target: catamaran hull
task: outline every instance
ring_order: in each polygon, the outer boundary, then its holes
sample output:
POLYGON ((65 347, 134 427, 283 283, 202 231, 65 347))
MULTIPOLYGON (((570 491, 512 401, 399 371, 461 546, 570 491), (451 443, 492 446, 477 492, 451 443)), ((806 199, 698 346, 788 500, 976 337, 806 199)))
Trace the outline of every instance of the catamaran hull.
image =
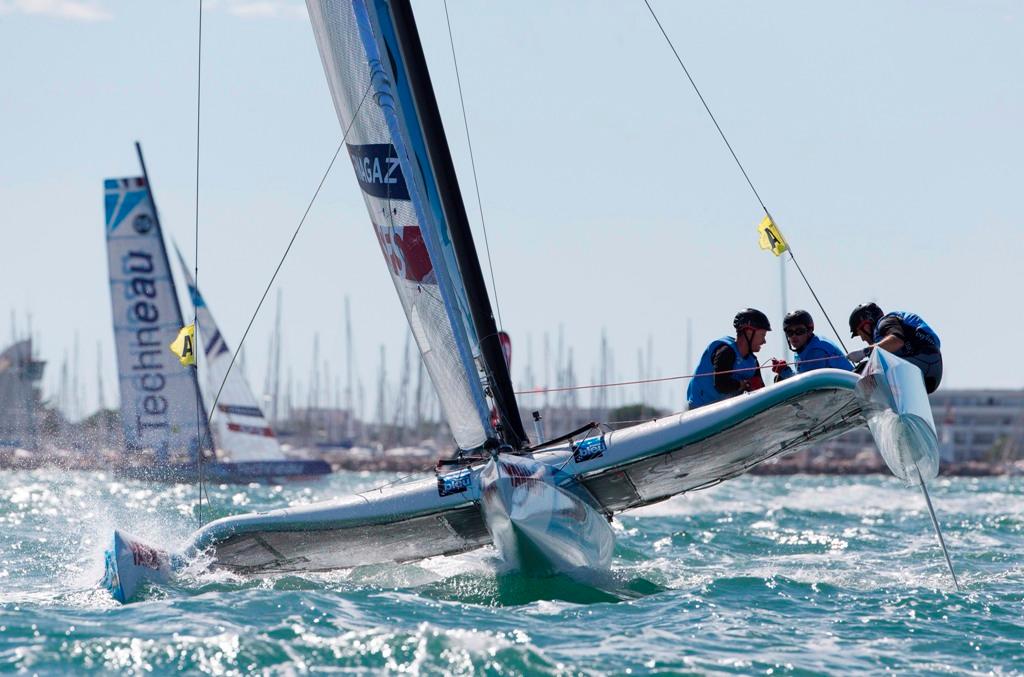
POLYGON ((172 574, 171 557, 167 552, 154 548, 119 530, 114 530, 110 543, 104 553, 105 570, 102 584, 118 602, 124 603, 130 600, 135 594, 140 586, 148 582, 158 584, 167 582, 172 574))
POLYGON ((580 563, 600 570, 612 553, 600 524, 605 515, 653 503, 681 493, 701 489, 742 474, 764 461, 825 440, 864 424, 854 389, 858 377, 850 372, 825 369, 797 376, 763 390, 693 411, 564 443, 521 458, 548 468, 554 481, 534 486, 507 479, 494 484, 501 505, 486 497, 485 463, 404 484, 386 486, 346 498, 264 512, 230 516, 211 522, 195 533, 183 556, 204 552, 212 558, 212 566, 247 575, 319 571, 378 563, 407 561, 462 552, 495 542, 514 567, 524 565, 519 554, 528 550, 552 570, 565 571, 580 563))
POLYGON ((614 548, 614 537, 607 518, 596 510, 591 502, 559 485, 549 466, 526 458, 501 455, 487 463, 480 474, 481 504, 487 529, 498 552, 509 567, 527 575, 542 576, 565 573, 605 571, 609 568, 614 548))

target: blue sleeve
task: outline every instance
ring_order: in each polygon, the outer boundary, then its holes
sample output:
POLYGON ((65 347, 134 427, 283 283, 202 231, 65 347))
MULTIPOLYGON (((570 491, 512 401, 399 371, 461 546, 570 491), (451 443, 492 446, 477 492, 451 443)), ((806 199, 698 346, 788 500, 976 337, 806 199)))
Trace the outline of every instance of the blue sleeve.
POLYGON ((819 364, 825 367, 841 369, 849 371, 853 371, 853 365, 839 348, 828 342, 823 342, 823 346, 820 350, 822 356, 832 358, 819 364))

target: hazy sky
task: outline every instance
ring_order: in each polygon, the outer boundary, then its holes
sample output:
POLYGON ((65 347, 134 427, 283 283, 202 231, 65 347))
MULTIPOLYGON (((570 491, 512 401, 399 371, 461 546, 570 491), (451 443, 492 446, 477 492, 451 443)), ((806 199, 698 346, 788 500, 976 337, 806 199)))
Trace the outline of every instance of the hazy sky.
MULTIPOLYGON (((842 329, 852 306, 866 300, 922 314, 942 336, 946 367, 944 387, 1022 387, 1024 367, 1015 350, 1024 332, 1021 300, 1024 239, 1020 225, 1024 149, 1023 4, 1018 2, 651 2, 833 318, 842 329)), ((706 341, 728 331, 737 308, 759 306, 781 325, 779 260, 758 249, 755 228, 763 215, 641 1, 477 2, 449 0, 504 326, 514 338, 513 372, 517 387, 542 384, 544 334, 555 350, 560 326, 582 383, 595 378, 601 331, 606 329, 619 379, 636 378, 638 350, 652 340, 655 377, 688 373, 685 324, 692 319, 695 360, 706 341), (538 384, 522 382, 530 343, 538 384)), ((23 332, 29 311, 40 355, 48 361, 47 393, 55 393, 60 363, 78 335, 87 410, 96 404, 97 343, 102 344, 106 402, 117 401, 103 228, 102 179, 138 174, 132 141, 142 142, 165 232, 190 252, 194 245, 197 3, 94 0, 0 0, 0 343, 7 343, 10 311, 23 332)), ((282 0, 222 0, 205 3, 201 151, 199 283, 230 344, 234 346, 341 136, 304 5, 282 0)), ((344 160, 333 170, 279 278, 284 297, 285 357, 297 380, 308 384, 314 332, 334 374, 344 376, 343 302, 351 296, 358 372, 371 404, 380 344, 386 344, 391 377, 397 377, 406 325, 350 168, 344 160)), ((442 2, 415 2, 420 31, 481 255, 483 245, 442 2)), ((259 319, 247 349, 247 370, 258 391, 262 387, 273 305, 259 319)), ((789 263, 789 306, 809 308, 823 334, 828 326, 789 263)), ((659 401, 678 408, 685 383, 659 387, 659 401)), ((781 353, 781 331, 776 331, 760 357, 781 353)))

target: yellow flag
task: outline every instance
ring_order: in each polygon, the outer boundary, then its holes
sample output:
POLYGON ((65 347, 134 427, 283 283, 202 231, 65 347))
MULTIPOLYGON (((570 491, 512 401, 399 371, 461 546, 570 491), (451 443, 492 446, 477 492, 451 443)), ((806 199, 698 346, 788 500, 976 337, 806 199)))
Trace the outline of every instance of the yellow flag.
POLYGON ((176 355, 183 366, 195 365, 196 361, 194 348, 195 332, 194 324, 190 324, 181 329, 176 339, 170 345, 170 350, 176 355))
POLYGON ((759 225, 758 229, 760 236, 759 244, 761 249, 767 250, 771 250, 775 256, 779 256, 784 252, 788 250, 788 245, 785 240, 778 227, 773 221, 770 216, 766 216, 759 225))

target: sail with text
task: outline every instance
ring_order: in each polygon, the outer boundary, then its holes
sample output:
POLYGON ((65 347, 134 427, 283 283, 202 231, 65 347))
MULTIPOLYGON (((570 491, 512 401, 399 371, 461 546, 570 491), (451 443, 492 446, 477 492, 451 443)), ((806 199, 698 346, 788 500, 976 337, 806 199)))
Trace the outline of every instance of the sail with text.
POLYGON ((195 368, 182 366, 169 348, 183 326, 183 320, 152 195, 145 176, 105 180, 106 241, 123 426, 127 451, 154 450, 158 464, 185 455, 195 459, 201 440, 208 449, 210 438, 205 416, 196 417, 201 403, 195 368))
POLYGON ((198 320, 199 332, 198 343, 204 359, 207 394, 211 401, 225 384, 215 405, 216 410, 211 418, 222 459, 237 462, 279 460, 285 458, 277 439, 246 379, 237 365, 229 371, 232 359, 232 354, 193 278, 180 251, 175 248, 198 320))
POLYGON ((455 440, 461 449, 477 448, 489 439, 499 438, 519 449, 527 441, 513 392, 462 199, 409 3, 374 0, 308 0, 307 5, 335 106, 343 129, 348 130, 347 150, 395 286, 455 440), (491 399, 497 414, 497 426, 490 421, 491 399))

